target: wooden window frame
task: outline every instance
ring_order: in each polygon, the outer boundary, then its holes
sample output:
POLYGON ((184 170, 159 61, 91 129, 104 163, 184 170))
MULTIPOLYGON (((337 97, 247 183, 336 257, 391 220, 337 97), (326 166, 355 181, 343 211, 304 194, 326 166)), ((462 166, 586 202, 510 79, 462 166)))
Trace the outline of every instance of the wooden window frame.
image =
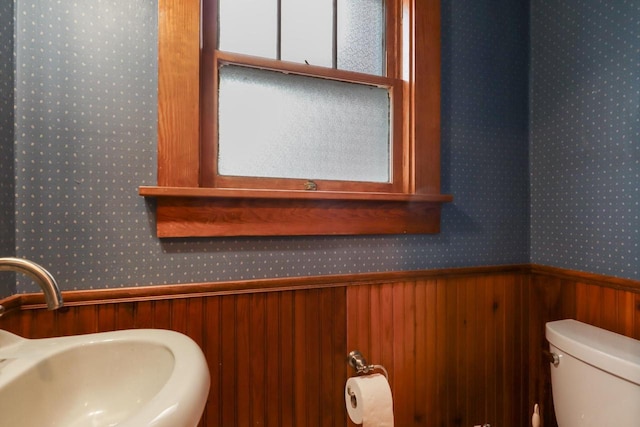
MULTIPOLYGON (((409 151, 407 132, 402 122, 403 116, 403 91, 401 79, 369 75, 308 65, 220 52, 214 52, 211 59, 207 58, 207 63, 213 63, 202 75, 217 76, 220 67, 226 65, 236 65, 247 67, 338 81, 383 87, 389 91, 391 104, 390 108, 392 119, 390 126, 391 133, 389 143, 392 150, 391 158, 393 163, 390 167, 392 178, 389 183, 361 182, 313 179, 313 183, 320 191, 371 192, 394 193, 406 192, 409 187, 409 177, 402 165, 407 163, 409 151)), ((201 176, 202 186, 214 188, 304 190, 307 179, 247 177, 227 176, 219 175, 216 170, 217 148, 217 132, 215 120, 209 118, 217 116, 216 106, 214 101, 210 111, 203 103, 201 122, 202 141, 201 176)), ((212 78, 203 79, 204 93, 217 93, 217 87, 212 78)))
MULTIPOLYGON (((156 211, 157 233, 159 237, 377 234, 439 233, 441 204, 452 201, 452 196, 440 194, 440 0, 397 0, 393 9, 387 12, 387 19, 395 25, 402 18, 406 40, 397 40, 395 30, 389 32, 387 41, 409 49, 386 62, 391 67, 393 102, 402 102, 402 125, 391 126, 403 143, 394 145, 394 170, 400 170, 391 183, 363 190, 348 183, 321 182, 317 192, 300 188, 301 180, 221 179, 212 167, 203 167, 203 159, 215 159, 215 144, 208 143, 216 133, 215 124, 203 119, 216 111, 216 96, 201 96, 214 90, 215 82, 202 76, 217 74, 217 60, 272 69, 277 68, 273 60, 260 60, 215 51, 214 31, 201 33, 201 20, 215 17, 216 0, 170 0, 159 0, 158 61, 158 186, 140 186, 139 195, 157 198, 156 211), (274 183, 278 184, 277 190, 267 188, 274 183)), ((362 75, 345 71, 313 69, 329 78, 350 81, 361 81, 362 75)), ((297 65, 303 75, 306 65, 297 65)))

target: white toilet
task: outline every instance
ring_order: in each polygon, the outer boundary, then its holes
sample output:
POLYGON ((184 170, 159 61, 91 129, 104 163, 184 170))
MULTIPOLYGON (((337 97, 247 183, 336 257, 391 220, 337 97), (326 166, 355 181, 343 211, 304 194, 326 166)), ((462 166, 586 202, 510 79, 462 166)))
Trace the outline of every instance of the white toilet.
POLYGON ((562 320, 546 323, 546 337, 549 342, 552 356, 557 355, 557 364, 552 362, 551 375, 553 398, 558 427, 640 427, 640 341, 573 320, 562 320))

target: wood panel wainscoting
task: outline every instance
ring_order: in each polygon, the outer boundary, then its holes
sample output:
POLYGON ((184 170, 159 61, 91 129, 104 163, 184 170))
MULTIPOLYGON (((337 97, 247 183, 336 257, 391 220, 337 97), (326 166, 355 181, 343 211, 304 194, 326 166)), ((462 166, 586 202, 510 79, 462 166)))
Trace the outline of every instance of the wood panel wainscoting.
POLYGON ((40 294, 15 295, 0 302, 9 310, 0 320, 0 328, 31 338, 47 337, 135 328, 168 328, 187 334, 201 346, 209 363, 212 385, 201 426, 353 426, 346 415, 343 396, 345 379, 353 374, 346 361, 347 352, 358 348, 370 363, 381 363, 388 369, 394 398, 396 426, 470 426, 489 422, 494 427, 528 426, 533 403, 540 403, 544 427, 556 426, 551 399, 548 362, 543 358, 545 322, 562 318, 573 318, 640 339, 640 282, 534 265, 490 267, 277 279, 64 292, 66 308, 55 312, 46 311, 40 294))
POLYGON ((528 339, 531 346, 529 365, 529 388, 530 406, 538 401, 543 409, 542 416, 543 426, 557 427, 552 400, 550 378, 550 365, 541 350, 549 348, 544 335, 544 324, 550 321, 570 318, 640 340, 640 282, 555 268, 533 265, 530 274, 530 285, 528 289, 528 308, 529 314, 528 339))

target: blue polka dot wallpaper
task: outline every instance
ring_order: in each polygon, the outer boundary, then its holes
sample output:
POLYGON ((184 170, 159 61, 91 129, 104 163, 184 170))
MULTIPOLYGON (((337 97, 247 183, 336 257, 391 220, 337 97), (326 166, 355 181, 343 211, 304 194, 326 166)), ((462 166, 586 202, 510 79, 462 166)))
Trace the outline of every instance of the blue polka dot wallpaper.
MULTIPOLYGON (((549 213, 565 200, 540 198, 552 190, 546 162, 556 161, 554 148, 540 143, 539 128, 530 130, 538 125, 542 106, 550 109, 556 94, 535 85, 540 66, 529 64, 530 16, 532 22, 531 46, 550 45, 556 36, 537 30, 535 19, 541 8, 559 8, 558 2, 533 2, 531 15, 527 1, 442 1, 442 189, 456 198, 442 212, 442 233, 435 235, 251 238, 159 239, 155 236, 154 203, 137 195, 138 186, 156 184, 157 92, 157 3, 149 0, 104 0, 86 1, 20 0, 14 3, 15 24, 3 17, 15 38, 13 45, 15 71, 13 113, 0 109, 0 119, 13 121, 12 141, 2 140, 4 163, 13 142, 14 215, 14 253, 50 268, 64 290, 105 288, 280 277, 525 263, 532 261, 549 264, 541 254, 559 247, 544 236, 557 231, 539 226, 554 218, 540 211, 546 202, 549 213)), ((604 269, 594 265, 591 271, 632 278, 639 274, 615 260, 615 247, 606 241, 593 242, 604 269)), ((619 122, 616 129, 632 140, 637 140, 637 94, 628 93, 627 114, 626 128, 636 126, 633 136, 619 122)), ((553 252, 553 261, 569 268, 585 269, 574 257, 587 250, 553 252)), ((608 213, 601 213, 586 228, 613 228, 616 218, 609 224, 608 213)), ((619 46, 637 61, 637 35, 619 46)), ((33 292, 36 288, 27 278, 17 277, 17 292, 33 292)), ((567 151, 588 163, 599 154, 595 144, 588 153, 567 151)), ((601 175, 600 191, 616 191, 620 186, 601 175)), ((569 84, 574 78, 569 68, 556 77, 557 85, 569 84)), ((637 258, 637 216, 634 231, 625 225, 637 258)), ((638 203, 637 187, 624 187, 630 203, 638 203)), ((569 240, 580 234, 578 217, 565 237, 569 240)), ((576 187, 570 195, 578 199, 590 194, 576 187)), ((626 179, 637 182, 637 150, 634 177, 627 172, 626 179)), ((637 81, 637 62, 625 63, 624 67, 636 67, 633 73, 637 81)), ((13 201, 3 193, 1 203, 13 205, 13 201)), ((625 73, 605 77, 611 83, 625 73)), ((532 55, 538 62, 542 56, 534 49, 532 55)), ((590 47, 575 45, 580 52, 590 47)))
POLYGON ((570 1, 533 1, 531 12, 531 202, 531 259, 535 263, 622 277, 640 279, 640 205, 640 2, 635 0, 619 1, 574 0, 570 1))
MULTIPOLYGON (((528 262, 528 224, 527 127, 527 8, 479 6, 476 2, 443 2, 443 191, 455 194, 455 202, 444 209, 441 235, 395 236, 174 239, 160 241, 155 235, 153 202, 137 196, 137 187, 156 183, 156 143, 157 3, 147 0, 55 1, 45 0, 21 0, 17 3, 16 62, 16 251, 19 256, 30 258, 50 268, 64 289, 87 289, 160 284, 483 265, 528 262), (495 22, 508 22, 508 27, 496 26, 495 22)), ((35 290, 28 279, 18 278, 18 292, 35 290)))
MULTIPOLYGON (((14 26, 13 0, 0 0, 0 257, 15 255, 14 191, 14 171, 13 167, 14 155, 13 145, 14 141, 14 80, 13 76, 14 66, 13 42, 14 26)), ((0 274, 0 296, 6 296, 15 292, 15 281, 13 273, 4 272, 0 274)))

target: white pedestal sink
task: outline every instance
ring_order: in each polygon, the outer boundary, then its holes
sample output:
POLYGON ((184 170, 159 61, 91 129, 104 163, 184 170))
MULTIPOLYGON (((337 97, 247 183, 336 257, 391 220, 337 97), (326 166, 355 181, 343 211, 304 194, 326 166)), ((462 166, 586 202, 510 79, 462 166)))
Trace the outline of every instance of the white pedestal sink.
POLYGON ((28 339, 0 330, 0 417, 2 425, 28 427, 64 426, 181 427, 195 427, 202 414, 208 395, 210 380, 207 364, 200 347, 187 336, 173 331, 150 329, 140 329, 43 339, 28 339))

